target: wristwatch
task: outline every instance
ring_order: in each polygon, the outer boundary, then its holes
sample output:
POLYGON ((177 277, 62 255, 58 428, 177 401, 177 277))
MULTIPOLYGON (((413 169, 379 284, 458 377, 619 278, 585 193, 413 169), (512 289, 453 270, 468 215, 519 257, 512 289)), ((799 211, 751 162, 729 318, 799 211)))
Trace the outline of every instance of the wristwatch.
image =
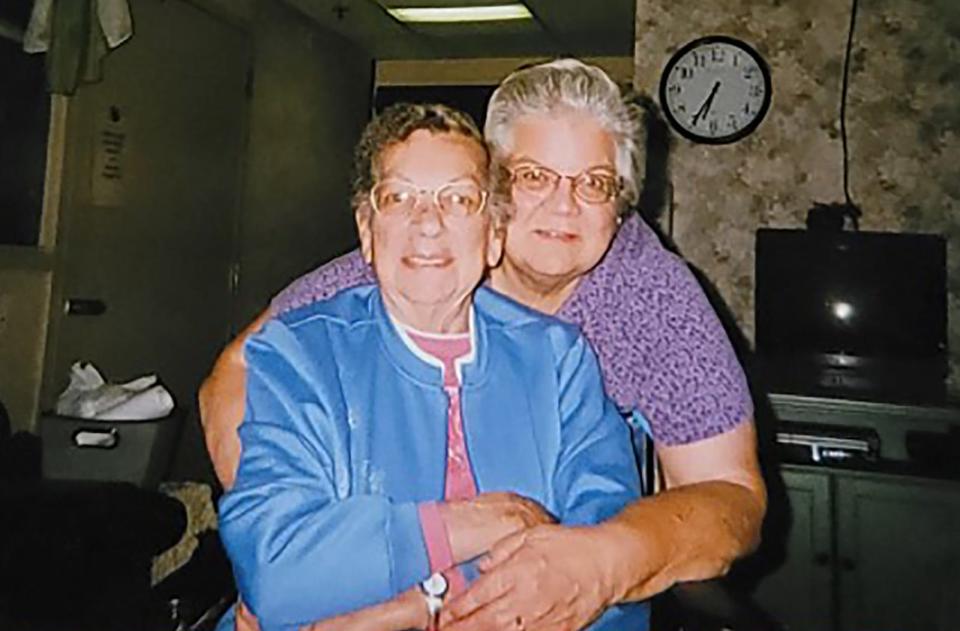
POLYGON ((428 611, 430 623, 429 621, 428 631, 432 631, 438 628, 439 616, 442 609, 444 596, 448 593, 449 584, 445 576, 441 572, 436 572, 427 579, 420 583, 420 589, 424 596, 428 611))

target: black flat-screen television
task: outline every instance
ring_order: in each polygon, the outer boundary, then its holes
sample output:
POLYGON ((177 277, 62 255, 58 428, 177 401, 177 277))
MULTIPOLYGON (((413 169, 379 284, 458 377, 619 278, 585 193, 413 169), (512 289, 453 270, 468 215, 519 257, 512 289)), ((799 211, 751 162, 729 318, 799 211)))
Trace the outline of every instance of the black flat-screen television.
POLYGON ((806 366, 818 385, 873 389, 892 389, 924 379, 933 388, 941 388, 947 367, 947 313, 946 242, 940 235, 862 232, 820 232, 800 230, 758 229, 756 247, 755 331, 757 355, 766 366, 789 367, 788 373, 801 374, 806 366))

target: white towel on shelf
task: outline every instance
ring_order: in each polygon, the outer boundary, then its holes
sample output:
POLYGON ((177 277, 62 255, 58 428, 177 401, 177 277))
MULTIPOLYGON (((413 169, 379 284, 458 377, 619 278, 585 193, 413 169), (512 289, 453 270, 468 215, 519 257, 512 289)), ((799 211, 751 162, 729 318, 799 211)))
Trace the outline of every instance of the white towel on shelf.
POLYGON ((71 366, 70 381, 68 386, 58 398, 56 409, 58 415, 82 418, 120 421, 125 420, 148 420, 168 416, 175 406, 172 395, 158 382, 157 375, 146 375, 122 384, 107 383, 100 372, 91 362, 76 362, 71 366))
POLYGON ((115 48, 127 41, 133 34, 132 20, 128 0, 96 0, 98 19, 109 48, 115 48))
POLYGON ((39 53, 48 51, 52 29, 52 14, 53 0, 34 0, 30 19, 23 37, 23 50, 28 53, 39 53))
MULTIPOLYGON (((92 0, 96 5, 96 12, 100 29, 103 34, 109 48, 115 48, 129 39, 133 34, 133 24, 128 0, 92 0)), ((52 22, 54 6, 54 0, 34 0, 31 17, 23 38, 23 51, 30 53, 46 52, 49 48, 52 34, 52 22)))
POLYGON ((130 420, 163 418, 168 415, 174 408, 174 401, 169 392, 161 385, 157 385, 136 393, 124 401, 108 409, 98 413, 94 418, 102 420, 130 420))

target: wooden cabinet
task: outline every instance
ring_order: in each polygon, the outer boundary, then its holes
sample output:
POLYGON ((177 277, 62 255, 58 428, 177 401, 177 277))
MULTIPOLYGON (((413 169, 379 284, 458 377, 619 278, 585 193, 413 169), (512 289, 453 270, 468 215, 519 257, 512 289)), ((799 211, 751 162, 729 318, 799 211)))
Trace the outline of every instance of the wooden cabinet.
POLYGON ((954 631, 960 616, 960 482, 919 479, 892 475, 786 466, 783 475, 790 513, 786 560, 776 570, 761 581, 754 594, 758 603, 792 631, 954 631))
POLYGON ((788 531, 786 535, 787 558, 775 573, 764 578, 755 592, 755 599, 780 621, 789 622, 789 629, 797 631, 823 631, 832 627, 831 585, 832 579, 832 527, 830 477, 821 473, 785 471, 783 475, 789 506, 788 531))
MULTIPOLYGON (((939 418, 929 414, 910 427, 910 416, 899 409, 891 416, 876 414, 880 408, 871 408, 878 431, 886 437, 880 462, 859 468, 786 463, 781 469, 787 511, 784 560, 773 571, 762 579, 753 593, 758 603, 792 631, 954 631, 960 627, 960 479, 947 475, 922 475, 922 469, 897 456, 907 453, 904 445, 891 443, 912 430, 948 432, 960 416, 956 410, 945 410, 939 418)), ((816 409, 819 415, 802 414, 802 406, 790 408, 790 420, 830 422, 829 405, 819 400, 816 409)), ((848 407, 844 420, 862 428, 867 422, 848 407)), ((783 509, 772 504, 771 511, 783 509)))
POLYGON ((956 629, 960 623, 960 482, 901 479, 885 476, 871 477, 837 476, 835 489, 836 533, 837 545, 836 574, 840 628, 851 631, 862 629, 900 631, 944 631, 956 629))

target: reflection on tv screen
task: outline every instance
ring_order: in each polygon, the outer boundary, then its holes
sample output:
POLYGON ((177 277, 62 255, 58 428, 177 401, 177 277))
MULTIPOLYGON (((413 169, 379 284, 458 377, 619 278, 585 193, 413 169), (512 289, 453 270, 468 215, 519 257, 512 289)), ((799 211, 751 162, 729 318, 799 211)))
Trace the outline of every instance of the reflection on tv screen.
POLYGON ((938 235, 854 232, 822 233, 793 230, 762 229, 757 232, 756 255, 756 341, 758 354, 767 356, 830 354, 864 358, 913 360, 944 357, 946 353, 946 242, 938 235))

